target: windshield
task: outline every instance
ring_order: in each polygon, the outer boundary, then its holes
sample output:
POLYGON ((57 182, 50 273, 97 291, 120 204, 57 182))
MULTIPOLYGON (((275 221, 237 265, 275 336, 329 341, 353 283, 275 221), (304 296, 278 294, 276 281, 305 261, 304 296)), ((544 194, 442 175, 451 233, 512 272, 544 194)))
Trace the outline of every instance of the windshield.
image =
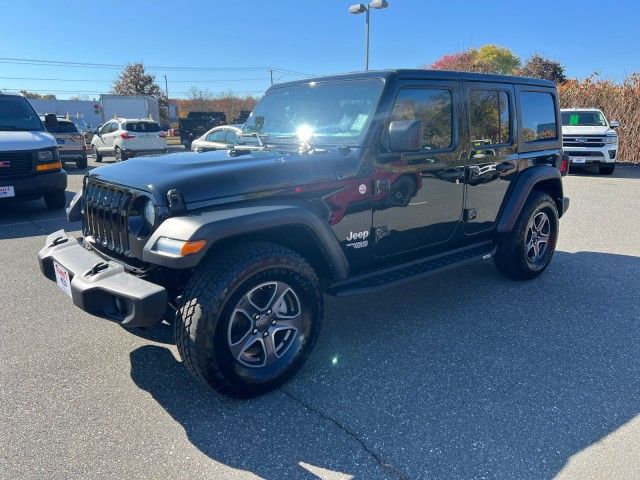
POLYGON ((242 130, 246 134, 257 133, 266 138, 268 143, 280 140, 297 143, 306 142, 313 144, 357 144, 361 141, 374 113, 384 86, 383 79, 366 79, 362 80, 315 82, 272 89, 262 98, 249 117, 242 130))
POLYGON ((70 121, 62 120, 58 120, 57 126, 53 127, 48 127, 47 130, 51 133, 75 133, 79 131, 74 124, 70 121))
POLYGON ((607 126, 606 120, 603 114, 598 111, 567 111, 561 113, 562 117, 562 126, 607 126))
POLYGON ((36 131, 43 131, 43 126, 37 114, 25 98, 17 96, 0 96, 0 130, 36 131))

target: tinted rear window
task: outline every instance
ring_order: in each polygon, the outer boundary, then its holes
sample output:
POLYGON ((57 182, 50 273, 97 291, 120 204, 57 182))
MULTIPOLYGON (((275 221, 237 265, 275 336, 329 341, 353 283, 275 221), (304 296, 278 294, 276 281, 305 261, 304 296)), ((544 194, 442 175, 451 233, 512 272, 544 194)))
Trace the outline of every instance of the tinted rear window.
POLYGON ((58 123, 56 127, 49 127, 47 130, 51 133, 74 133, 78 132, 77 127, 70 121, 64 121, 58 120, 58 123))
POLYGON ((132 132, 144 133, 145 132, 160 132, 161 128, 159 124, 154 122, 127 122, 125 125, 125 130, 132 132))
POLYGON ((543 140, 557 139, 557 126, 555 114, 555 106, 552 94, 541 92, 522 92, 520 97, 521 101, 523 135, 525 142, 531 142, 543 140))

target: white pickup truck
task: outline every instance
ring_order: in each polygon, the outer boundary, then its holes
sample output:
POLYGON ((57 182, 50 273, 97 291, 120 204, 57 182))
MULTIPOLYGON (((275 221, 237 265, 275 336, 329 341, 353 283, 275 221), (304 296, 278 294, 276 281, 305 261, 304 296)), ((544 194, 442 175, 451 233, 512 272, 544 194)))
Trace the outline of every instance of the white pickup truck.
POLYGON ((600 109, 561 109, 562 121, 563 147, 564 153, 569 156, 570 165, 597 165, 601 174, 611 175, 615 168, 618 150, 618 136, 615 130, 620 125, 615 121, 609 122, 600 109))

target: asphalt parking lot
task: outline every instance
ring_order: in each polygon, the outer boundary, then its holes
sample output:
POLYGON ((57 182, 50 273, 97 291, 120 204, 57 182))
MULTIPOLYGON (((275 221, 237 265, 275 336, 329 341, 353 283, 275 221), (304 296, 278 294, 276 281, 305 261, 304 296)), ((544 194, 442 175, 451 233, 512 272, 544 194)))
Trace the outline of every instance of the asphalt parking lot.
MULTIPOLYGON (((475 265, 377 294, 339 299, 326 297, 326 320, 317 346, 305 368, 281 389, 258 399, 241 401, 220 397, 190 378, 179 362, 169 324, 133 332, 75 309, 55 285, 39 275, 36 257, 46 234, 61 228, 77 232, 79 224, 68 224, 61 212, 47 212, 42 201, 18 204, 0 214, 0 479, 170 478, 363 479, 475 478, 533 479, 640 478, 640 167, 619 167, 610 178, 585 172, 567 178, 564 185, 572 207, 562 220, 558 251, 548 271, 537 280, 523 284, 501 278, 491 263, 475 265)), ((83 173, 69 166, 69 198, 79 189, 83 173)))

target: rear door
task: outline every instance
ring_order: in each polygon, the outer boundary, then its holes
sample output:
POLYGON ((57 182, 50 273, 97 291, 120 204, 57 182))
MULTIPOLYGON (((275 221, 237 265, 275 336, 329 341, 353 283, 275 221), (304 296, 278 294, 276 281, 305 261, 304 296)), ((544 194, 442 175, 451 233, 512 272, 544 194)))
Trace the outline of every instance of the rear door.
POLYGON ((469 135, 469 143, 466 147, 466 187, 464 218, 464 231, 468 236, 489 231, 495 227, 499 211, 508 188, 518 171, 517 132, 515 101, 515 93, 512 85, 499 83, 464 82, 464 89, 469 135))

